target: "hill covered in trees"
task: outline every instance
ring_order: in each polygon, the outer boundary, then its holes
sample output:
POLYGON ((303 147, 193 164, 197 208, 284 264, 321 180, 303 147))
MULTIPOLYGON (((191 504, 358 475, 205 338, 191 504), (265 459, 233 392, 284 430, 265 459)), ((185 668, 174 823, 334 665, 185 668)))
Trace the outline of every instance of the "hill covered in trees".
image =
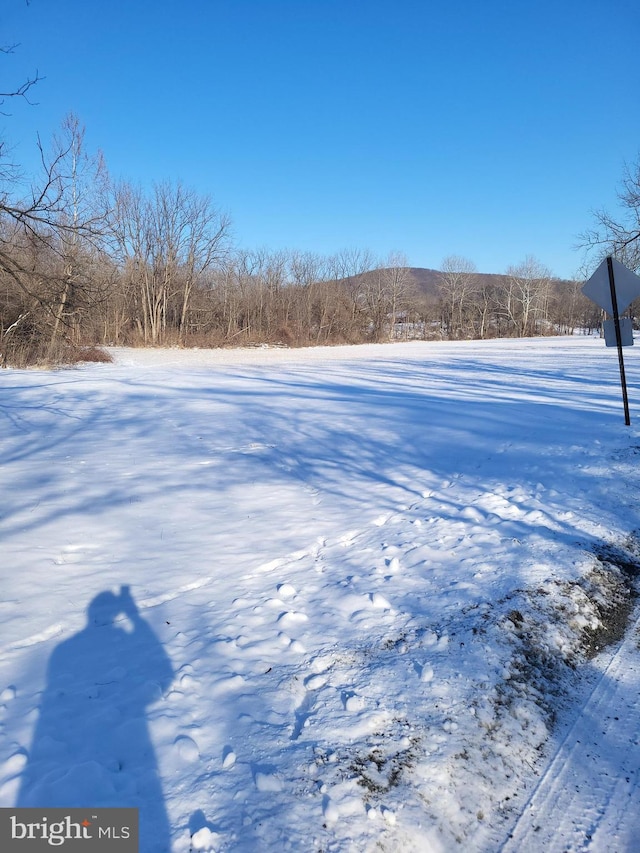
POLYGON ((7 165, 0 178, 0 364, 17 365, 75 360, 78 351, 101 345, 180 346, 243 346, 267 343, 301 346, 417 338, 453 339, 564 333, 598 324, 598 310, 580 292, 580 283, 558 280, 539 262, 531 256, 499 275, 478 272, 472 262, 456 255, 444 259, 441 270, 413 268, 400 253, 380 259, 368 251, 354 249, 323 256, 308 252, 239 249, 232 242, 229 218, 208 197, 178 183, 164 182, 145 190, 125 181, 112 182, 101 157, 89 157, 84 150, 84 132, 76 117, 69 116, 48 152, 42 151, 43 173, 25 196, 17 196, 18 179, 7 165))
POLYGON ((65 360, 77 349, 98 345, 185 346, 242 346, 268 343, 301 346, 417 338, 452 339, 567 333, 579 326, 598 325, 597 309, 580 294, 580 283, 556 280, 531 257, 504 275, 480 274, 464 259, 449 258, 443 270, 412 268, 393 258, 378 263, 368 252, 346 251, 327 258, 299 251, 237 250, 230 247, 224 222, 204 201, 177 184, 157 187, 152 201, 128 189, 114 200, 107 229, 86 235, 65 224, 62 230, 48 229, 43 233, 31 222, 28 229, 4 229, 2 244, 5 262, 0 272, 0 349, 4 365, 65 360))
MULTIPOLYGON (((568 333, 578 326, 597 326, 598 314, 593 305, 581 295, 579 283, 555 280, 530 259, 506 275, 480 274, 460 263, 441 271, 368 261, 362 269, 366 253, 345 252, 326 258, 307 253, 234 250, 224 246, 220 230, 203 238, 192 222, 171 234, 165 222, 152 220, 143 232, 113 248, 49 233, 45 239, 5 237, 5 252, 11 251, 12 269, 0 271, 0 347, 3 363, 20 365, 69 359, 77 349, 98 345, 185 346, 244 346, 268 343, 301 346, 406 339, 452 339, 568 333)), ((180 187, 165 187, 167 209, 189 197, 180 187)))

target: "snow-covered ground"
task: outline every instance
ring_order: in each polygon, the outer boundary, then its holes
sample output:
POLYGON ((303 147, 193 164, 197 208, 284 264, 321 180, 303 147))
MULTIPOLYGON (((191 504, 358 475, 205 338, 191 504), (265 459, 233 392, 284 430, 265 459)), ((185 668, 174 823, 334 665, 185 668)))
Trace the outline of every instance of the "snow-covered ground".
POLYGON ((2 371, 0 450, 2 571, 0 687, 0 806, 139 806, 143 851, 267 851, 634 851, 640 843, 640 662, 631 591, 639 553, 640 372, 636 348, 625 350, 633 426, 624 425, 616 354, 596 338, 578 337, 514 341, 422 343, 308 350, 168 351, 114 350, 114 363, 54 371, 2 371))

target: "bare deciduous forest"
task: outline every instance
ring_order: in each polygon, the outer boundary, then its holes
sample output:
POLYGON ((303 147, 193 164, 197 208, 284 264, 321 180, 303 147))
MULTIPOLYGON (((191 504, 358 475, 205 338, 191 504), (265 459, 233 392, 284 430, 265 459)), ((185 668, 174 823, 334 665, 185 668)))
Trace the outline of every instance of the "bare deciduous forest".
MULTIPOLYGON (((3 146, 0 152, 0 359, 3 366, 56 363, 100 357, 99 347, 106 345, 212 347, 268 344, 292 346, 323 345, 404 339, 453 339, 562 334, 599 327, 600 311, 580 293, 582 282, 560 280, 532 255, 499 275, 479 273, 471 261, 461 256, 445 257, 439 271, 412 268, 400 252, 380 259, 369 251, 351 248, 327 257, 296 250, 240 249, 233 243, 230 219, 210 197, 172 181, 159 181, 149 191, 132 183, 111 181, 103 157, 84 151, 84 130, 77 118, 70 114, 49 146, 39 145, 43 169, 26 184, 3 146)), ((605 213, 583 241, 599 252, 612 251, 627 255, 637 244, 630 229, 605 213)), ((627 174, 621 202, 638 216, 638 172, 627 174)), ((2 96, 7 100, 26 97, 36 78, 2 96)))

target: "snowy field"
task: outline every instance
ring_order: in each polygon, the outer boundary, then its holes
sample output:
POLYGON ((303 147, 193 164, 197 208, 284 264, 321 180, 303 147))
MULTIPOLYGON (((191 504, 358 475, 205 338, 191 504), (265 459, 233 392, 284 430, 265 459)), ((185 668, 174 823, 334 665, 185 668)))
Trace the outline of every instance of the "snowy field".
POLYGON ((114 363, 54 371, 1 371, 0 434, 2 597, 0 604, 0 806, 139 806, 143 852, 400 851, 634 851, 640 846, 640 664, 632 594, 639 548, 640 376, 637 347, 625 350, 633 426, 625 427, 616 353, 596 338, 406 344, 308 350, 166 351, 113 350, 114 363))

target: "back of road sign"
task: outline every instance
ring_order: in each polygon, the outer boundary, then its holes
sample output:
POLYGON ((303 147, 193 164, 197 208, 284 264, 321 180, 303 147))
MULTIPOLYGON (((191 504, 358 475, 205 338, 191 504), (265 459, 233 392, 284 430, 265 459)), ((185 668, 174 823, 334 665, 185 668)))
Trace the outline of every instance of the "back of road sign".
MULTIPOLYGON (((633 339, 633 324, 631 318, 619 318, 621 341, 621 346, 632 346, 634 342, 633 339)), ((605 346, 610 347, 617 346, 615 327, 615 319, 604 320, 605 346)))
MULTIPOLYGON (((616 260, 612 258, 612 267, 615 279, 615 284, 618 313, 621 314, 636 298, 640 297, 640 278, 616 260)), ((606 258, 582 288, 584 294, 610 315, 614 313, 606 258)))

